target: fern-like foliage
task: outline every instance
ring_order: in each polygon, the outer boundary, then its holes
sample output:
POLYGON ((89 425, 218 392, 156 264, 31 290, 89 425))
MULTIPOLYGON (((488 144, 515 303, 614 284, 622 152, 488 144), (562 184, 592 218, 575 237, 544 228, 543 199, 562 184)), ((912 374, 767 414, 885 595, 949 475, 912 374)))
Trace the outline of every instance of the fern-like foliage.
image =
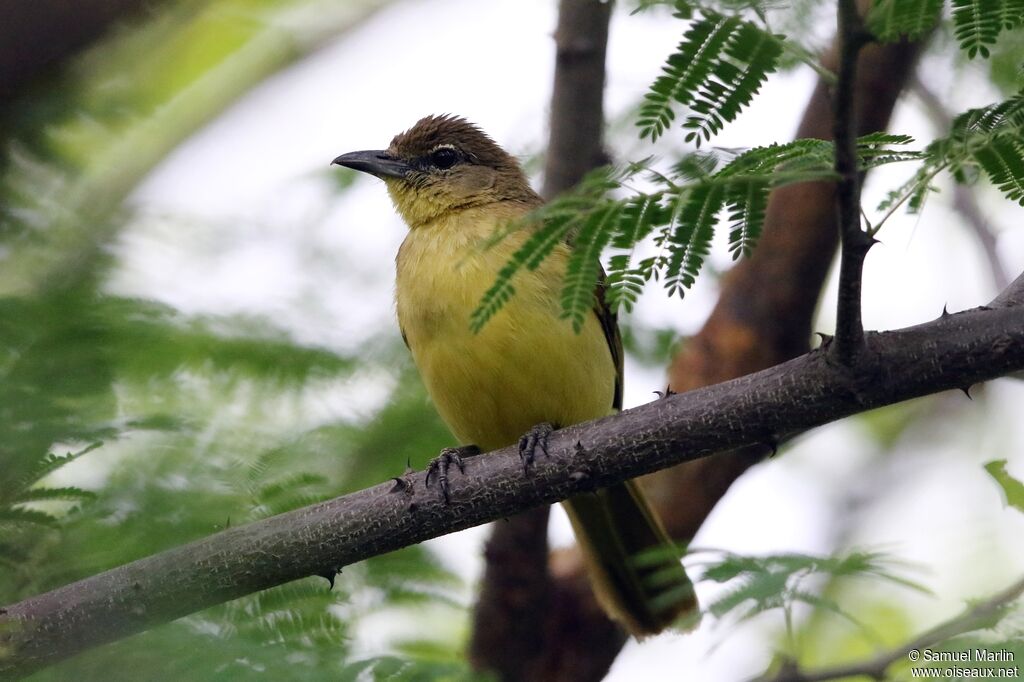
POLYGON ((692 286, 709 252, 717 216, 725 201, 725 193, 723 185, 708 183, 697 186, 688 192, 677 195, 671 223, 668 229, 662 233, 656 243, 664 248, 666 255, 662 258, 665 286, 669 294, 681 295, 692 286))
MULTIPOLYGON (((684 296, 702 271, 723 212, 728 222, 729 249, 734 259, 751 254, 761 234, 771 190, 787 184, 835 179, 832 143, 823 140, 805 139, 755 148, 739 153, 720 151, 690 154, 675 164, 667 175, 654 169, 652 158, 619 169, 603 168, 588 175, 576 190, 533 212, 520 227, 497 234, 494 242, 522 230, 531 230, 472 315, 473 330, 479 330, 514 293, 513 278, 522 268, 535 269, 560 241, 569 241, 573 248, 561 297, 562 313, 578 330, 593 306, 603 250, 613 248, 604 285, 606 300, 616 309, 630 310, 648 281, 661 280, 670 295, 684 296), (631 191, 632 180, 643 175, 654 188, 644 192, 631 191), (657 254, 637 258, 639 244, 650 237, 657 254), (608 196, 627 192, 623 198, 608 196)), ((888 164, 930 159, 926 152, 908 148, 915 140, 905 135, 874 133, 857 140, 859 166, 864 170, 888 164)), ((987 162, 1005 186, 1016 182, 1016 167, 1003 150, 995 150, 987 162)), ((1010 106, 976 117, 973 127, 1000 126, 1020 115, 1010 106)))
POLYGON ((997 188, 1010 200, 1024 206, 1024 164, 1021 160, 1024 150, 1021 137, 1024 132, 1024 90, 1007 100, 984 107, 968 110, 954 119, 949 135, 931 142, 917 157, 923 162, 913 176, 900 187, 892 191, 879 205, 879 210, 887 210, 886 218, 904 203, 910 212, 919 212, 932 191, 935 178, 944 171, 949 171, 958 182, 973 181, 981 172, 985 173, 997 188))
POLYGON ((832 557, 800 554, 782 554, 759 557, 738 555, 726 552, 708 552, 719 557, 706 560, 702 579, 729 585, 724 594, 708 604, 707 610, 719 618, 730 616, 741 622, 768 611, 781 610, 787 614, 787 624, 791 621, 789 614, 797 604, 803 604, 832 613, 857 626, 862 627, 856 618, 840 604, 808 587, 808 580, 825 578, 830 581, 855 578, 880 580, 927 593, 926 589, 896 571, 897 563, 879 552, 856 551, 846 555, 832 557))
POLYGON ((989 46, 993 45, 1002 31, 1016 28, 1024 23, 1024 0, 952 0, 952 14, 955 36, 970 59, 979 55, 984 58, 990 57, 989 46))
POLYGON ((692 130, 684 139, 699 146, 702 140, 708 140, 723 128, 725 123, 734 120, 743 108, 748 105, 770 73, 774 71, 784 48, 780 39, 749 22, 741 22, 729 39, 724 50, 724 57, 714 64, 712 77, 703 83, 692 106, 693 112, 684 123, 683 127, 692 130))
POLYGON ((567 266, 561 299, 563 312, 568 316, 577 332, 582 328, 587 312, 596 303, 595 286, 600 270, 600 258, 604 249, 612 239, 614 234, 613 228, 623 207, 615 202, 609 202, 590 213, 576 237, 577 246, 573 251, 567 266))
POLYGON ((619 221, 612 239, 612 247, 629 252, 612 256, 606 281, 606 300, 613 309, 631 310, 643 289, 644 284, 654 275, 655 259, 647 257, 637 267, 632 264, 637 244, 649 236, 656 226, 665 224, 670 219, 671 210, 662 203, 662 197, 645 194, 640 194, 625 201, 618 215, 619 221))
MULTIPOLYGON (((730 249, 736 258, 751 252, 761 232, 770 189, 784 184, 833 178, 831 144, 820 140, 802 140, 752 149, 738 155, 701 153, 678 162, 669 175, 653 170, 651 159, 617 170, 606 168, 590 174, 576 190, 535 211, 519 229, 531 230, 472 315, 473 328, 479 330, 514 293, 513 278, 522 268, 535 269, 561 240, 569 240, 573 246, 561 299, 563 317, 570 319, 578 329, 594 304, 602 252, 609 246, 619 252, 611 256, 605 285, 606 300, 616 308, 631 309, 645 284, 653 279, 662 280, 670 294, 683 296, 696 280, 706 260, 721 212, 728 212, 730 249), (609 193, 630 192, 630 181, 643 173, 654 186, 653 191, 629 194, 623 198, 610 198, 609 193), (638 244, 650 237, 659 253, 636 259, 638 244)), ((864 147, 880 158, 886 140, 877 139, 864 147)))
POLYGON ((737 16, 727 16, 709 9, 701 9, 699 18, 690 25, 676 49, 668 58, 659 77, 645 95, 637 120, 642 139, 648 137, 653 141, 665 133, 676 117, 675 108, 679 106, 689 107, 690 112, 682 126, 689 130, 685 140, 699 145, 721 129, 725 123, 734 120, 758 91, 769 74, 775 71, 783 46, 782 39, 737 16))
POLYGON ((922 37, 936 25, 941 15, 943 4, 943 0, 885 0, 875 3, 867 19, 867 23, 874 36, 880 40, 890 42, 904 38, 915 40, 922 37))
POLYGON ((481 303, 471 316, 471 329, 478 333, 483 326, 515 293, 513 278, 522 267, 533 270, 566 238, 575 225, 575 217, 572 213, 563 211, 562 215, 553 216, 537 229, 514 254, 512 259, 502 268, 495 283, 486 292, 481 303))
POLYGON ((84 503, 95 499, 95 493, 75 486, 47 486, 42 482, 52 473, 98 447, 101 443, 95 443, 77 451, 59 455, 51 453, 31 463, 25 473, 0 485, 0 561, 12 561, 18 558, 17 543, 10 541, 21 532, 40 526, 54 528, 58 527, 60 518, 46 509, 27 505, 35 503, 59 502, 84 503))

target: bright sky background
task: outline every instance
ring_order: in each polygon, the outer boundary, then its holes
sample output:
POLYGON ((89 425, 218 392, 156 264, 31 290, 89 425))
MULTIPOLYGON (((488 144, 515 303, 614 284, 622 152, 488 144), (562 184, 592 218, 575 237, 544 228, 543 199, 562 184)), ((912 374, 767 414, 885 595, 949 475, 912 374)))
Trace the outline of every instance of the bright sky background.
MULTIPOLYGON (((397 333, 391 300, 394 255, 405 233, 380 183, 367 176, 337 201, 331 186, 329 161, 342 152, 383 146, 425 114, 452 112, 476 122, 513 153, 527 155, 544 147, 553 63, 554 0, 433 0, 396 3, 321 51, 263 83, 180 148, 147 178, 132 199, 140 217, 117 246, 123 262, 111 285, 116 291, 160 299, 188 313, 264 315, 304 342, 346 349, 386 329, 397 333)), ((979 466, 986 460, 1011 457, 1011 472, 1024 476, 1024 432, 1016 409, 1024 400, 1024 383, 1005 380, 990 386, 974 415, 967 418, 962 395, 944 396, 941 410, 951 416, 932 433, 915 435, 915 450, 881 461, 859 425, 846 423, 820 429, 738 482, 704 527, 694 544, 749 553, 797 551, 829 553, 835 542, 883 548, 929 568, 917 577, 943 598, 898 594, 919 604, 922 625, 960 609, 959 597, 977 596, 1004 585, 1024 564, 1024 520, 1004 510, 996 488, 979 466), (850 538, 843 519, 864 500, 871 505, 850 538), (1007 560, 977 567, 977 558, 997 553, 1007 560)), ((976 242, 940 197, 919 217, 891 221, 867 260, 864 320, 868 328, 897 328, 935 318, 946 303, 954 311, 985 303, 995 292, 976 242)), ((707 624, 692 636, 665 635, 627 647, 608 679, 744 679, 764 669, 781 619, 776 615, 751 625, 707 624)), ((613 121, 634 106, 681 35, 682 24, 662 13, 629 17, 620 10, 611 29, 606 107, 613 121)), ((809 69, 774 78, 756 105, 712 143, 726 147, 747 147, 790 138, 814 80, 809 69)), ((634 314, 640 323, 695 333, 715 301, 715 284, 708 277, 682 302, 651 288, 634 314)), ((480 571, 479 544, 487 531, 477 528, 430 543, 471 582, 480 571)), ((956 91, 956 106, 986 104, 996 95, 952 82, 940 60, 927 60, 924 72, 946 80, 930 84, 942 95, 956 91)), ((627 406, 647 402, 664 383, 662 374, 628 365, 627 406)), ((365 386, 337 394, 329 404, 336 419, 364 410, 387 391, 365 386)), ((1020 230, 1000 234, 1000 253, 1011 274, 1024 269, 1024 235, 1020 230)), ((911 100, 897 115, 893 129, 927 140, 932 133, 911 100)), ((616 158, 640 158, 650 153, 627 125, 609 140, 616 158)), ((817 329, 831 330, 834 282, 825 297, 817 329)), ((1005 228, 1020 218, 1019 207, 1003 207, 991 217, 1005 228)), ((559 515, 552 530, 559 542, 569 541, 568 523, 559 515)), ((367 632, 364 647, 377 654, 383 634, 367 632)), ((720 247, 712 259, 717 268, 729 267, 728 251, 720 247)), ((882 195, 870 185, 864 205, 872 208, 882 195)), ((705 599, 716 590, 699 587, 705 599)))

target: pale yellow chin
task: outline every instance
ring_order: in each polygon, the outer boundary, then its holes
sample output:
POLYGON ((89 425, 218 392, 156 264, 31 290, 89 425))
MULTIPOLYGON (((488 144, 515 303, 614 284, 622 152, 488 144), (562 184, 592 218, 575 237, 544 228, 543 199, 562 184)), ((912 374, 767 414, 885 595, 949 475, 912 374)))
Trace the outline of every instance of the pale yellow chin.
POLYGON ((384 178, 388 193, 392 200, 396 210, 410 228, 413 229, 424 226, 436 220, 451 208, 446 202, 441 202, 435 194, 422 188, 414 189, 402 180, 394 178, 384 178))

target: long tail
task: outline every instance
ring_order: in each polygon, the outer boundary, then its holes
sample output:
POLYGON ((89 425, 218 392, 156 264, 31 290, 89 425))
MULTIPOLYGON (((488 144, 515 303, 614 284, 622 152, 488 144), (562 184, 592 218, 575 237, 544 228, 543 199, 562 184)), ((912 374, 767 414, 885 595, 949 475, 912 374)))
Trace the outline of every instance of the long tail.
POLYGON ((671 551, 671 542, 637 485, 630 482, 571 498, 564 503, 583 553, 594 591, 607 613, 636 637, 655 634, 674 624, 686 629, 695 626, 700 617, 693 586, 681 564, 671 551))

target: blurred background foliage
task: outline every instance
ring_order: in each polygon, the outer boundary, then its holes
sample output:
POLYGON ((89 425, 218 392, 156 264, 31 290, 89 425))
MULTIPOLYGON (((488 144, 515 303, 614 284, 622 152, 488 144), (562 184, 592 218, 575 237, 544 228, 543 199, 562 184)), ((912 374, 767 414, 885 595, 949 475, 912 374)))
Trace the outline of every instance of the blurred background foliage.
MULTIPOLYGON (((382 1, 326 2, 314 0, 185 0, 163 2, 115 27, 100 42, 37 80, 2 107, 0 212, 0 603, 7 603, 236 525, 378 483, 448 442, 397 339, 377 340, 349 353, 300 344, 270 320, 239 316, 190 317, 158 302, 109 294, 106 284, 113 257, 109 246, 134 218, 124 199, 143 176, 186 138, 254 85, 365 19, 382 1), (392 376, 382 409, 340 420, 313 409, 328 387, 361 381, 375 367, 392 376)), ((270 590, 93 652, 33 676, 37 679, 352 679, 375 671, 394 679, 454 677, 465 667, 458 657, 467 594, 459 579, 419 546, 349 567, 333 587, 320 577, 270 590), (391 651, 416 650, 418 663, 414 676, 400 657, 352 661, 347 648, 360 621, 385 609, 418 613, 427 607, 455 614, 452 627, 431 630, 437 641, 395 641, 391 651)))
MULTIPOLYGON (((238 314, 190 315, 163 303, 113 292, 109 282, 118 262, 117 239, 137 226, 128 197, 142 177, 243 94, 287 65, 361 25, 385 0, 163 0, 119 23, 86 50, 46 70, 1 104, 0 121, 0 604, 14 601, 223 529, 367 486, 399 474, 408 462, 417 468, 451 440, 430 406, 397 334, 373 335, 342 348, 301 341, 272 318, 238 314), (358 409, 336 409, 332 395, 370 396, 358 409)), ((251 679, 460 679, 470 676, 462 655, 471 597, 469 586, 428 548, 414 547, 347 568, 330 589, 325 579, 312 578, 232 602, 86 654, 34 676, 34 680, 251 679), (396 621, 421 623, 412 635, 388 625, 396 621), (367 631, 374 646, 356 646, 367 631)), ((788 642, 800 644, 792 655, 811 665, 855 658, 880 641, 896 644, 915 632, 917 603, 902 606, 885 591, 866 599, 857 591, 857 617, 874 629, 871 637, 814 611, 788 642)), ((955 398, 940 396, 865 415, 854 422, 863 453, 856 465, 863 472, 898 470, 942 431, 955 398)), ((869 498, 900 497, 900 490, 882 490, 886 475, 863 475, 844 501, 832 545, 870 544, 872 535, 859 527, 876 511, 869 498)), ((667 364, 680 335, 673 325, 626 323, 623 335, 634 366, 656 376, 667 364)), ((1006 93, 1019 89, 1024 40, 1012 31, 983 65, 959 63, 966 79, 983 75, 1006 93)), ((989 410, 983 389, 968 416, 956 411, 960 445, 968 449, 980 442, 1001 457, 1000 411, 989 410)), ((804 0, 779 15, 780 30, 795 32, 812 51, 826 40, 815 3, 804 0)), ((638 87, 633 107, 615 117, 613 146, 632 151, 637 143, 627 122, 644 92, 638 87)), ((339 195, 353 187, 353 175, 335 175, 331 190, 339 195)), ((984 557, 1011 565, 997 544, 984 548, 984 557)), ((952 37, 940 32, 932 51, 950 50, 952 37)), ((763 639, 774 642, 779 628, 771 627, 763 639)))

